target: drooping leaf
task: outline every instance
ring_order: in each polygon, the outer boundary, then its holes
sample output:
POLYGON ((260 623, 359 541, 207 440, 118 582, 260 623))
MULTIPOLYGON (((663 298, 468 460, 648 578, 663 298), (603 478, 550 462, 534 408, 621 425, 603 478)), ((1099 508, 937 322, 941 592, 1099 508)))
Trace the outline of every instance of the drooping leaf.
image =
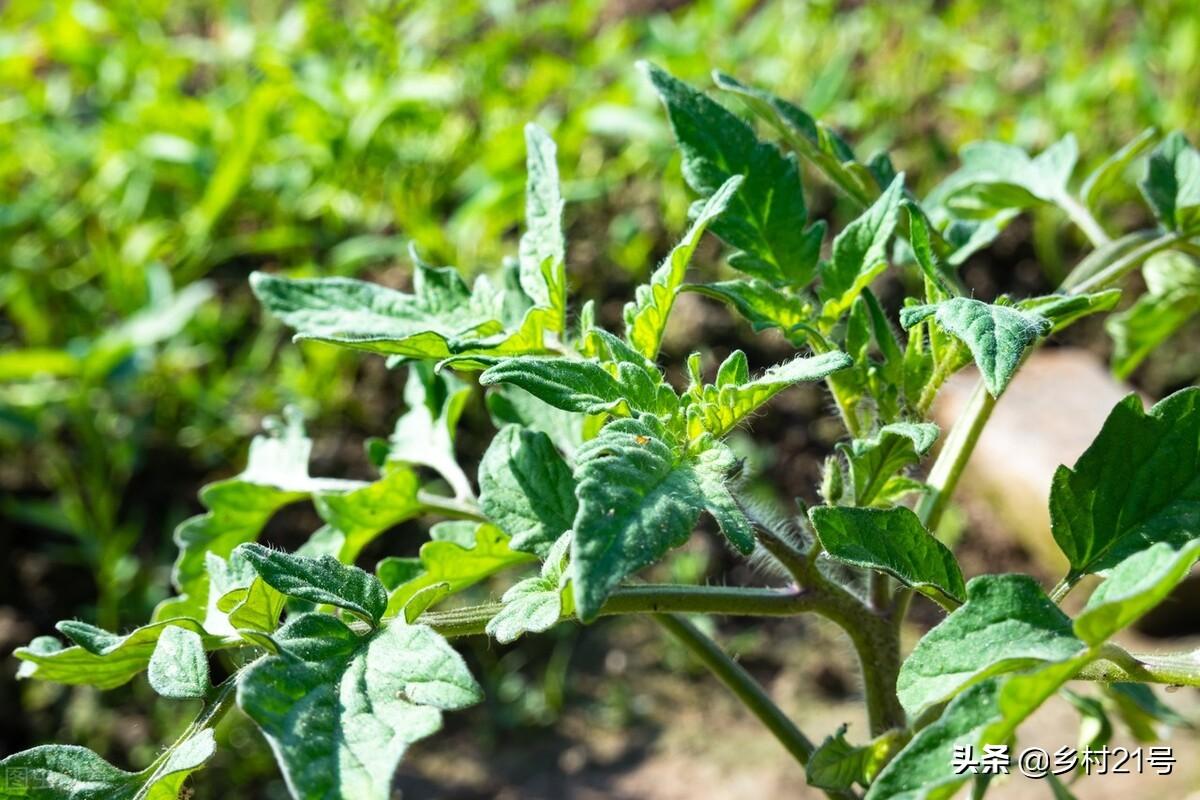
POLYGON ((208 663, 202 638, 195 631, 176 625, 168 625, 162 630, 148 664, 148 679, 151 685, 160 696, 177 699, 202 698, 207 694, 210 685, 208 663))
POLYGON ((713 456, 697 459, 673 447, 661 422, 647 414, 641 418, 616 420, 579 449, 575 474, 579 507, 573 526, 571 565, 575 604, 581 620, 594 620, 609 592, 625 578, 658 560, 669 550, 686 542, 702 511, 708 508, 735 544, 752 544, 741 539, 748 534, 748 524, 730 502, 718 471, 730 464, 719 452, 713 456))
POLYGON ((527 154, 526 217, 526 231, 521 238, 519 248, 520 282, 523 290, 537 305, 552 308, 553 329, 560 333, 565 330, 566 295, 565 240, 562 225, 563 200, 560 189, 555 143, 543 129, 532 123, 525 126, 527 154))
POLYGON ((241 545, 238 550, 241 556, 253 565, 263 581, 280 593, 317 604, 328 604, 342 608, 373 624, 377 624, 382 617, 388 602, 386 590, 376 577, 352 565, 344 564, 330 556, 311 558, 274 550, 254 543, 241 545))
POLYGON ((868 506, 877 500, 889 480, 902 470, 919 462, 920 458, 929 453, 939 434, 939 428, 934 423, 892 423, 883 427, 871 438, 855 439, 840 447, 847 460, 856 505, 868 506))
POLYGON ((900 319, 902 326, 907 329, 931 316, 937 324, 966 344, 980 370, 989 393, 997 398, 1004 390, 1015 373, 1026 352, 1040 338, 1050 332, 1052 325, 1049 320, 1037 314, 1018 310, 1009 306, 991 304, 965 297, 957 297, 936 304, 907 307, 901 310, 900 319))
POLYGON ((1178 549, 1166 542, 1160 542, 1132 555, 1113 568, 1104 582, 1093 592, 1084 610, 1074 622, 1076 636, 1091 645, 1102 643, 1115 633, 1131 624, 1165 599, 1172 589, 1185 578, 1200 556, 1200 539, 1196 539, 1178 549))
POLYGON ((710 98, 651 64, 638 63, 660 96, 683 155, 683 174, 689 186, 703 197, 712 195, 733 176, 740 175, 745 179, 739 191, 730 200, 725 213, 711 223, 711 231, 739 251, 729 259, 732 267, 775 285, 805 286, 814 274, 825 226, 821 223, 805 228, 807 217, 799 168, 794 157, 784 157, 774 146, 759 141, 746 123, 710 98))
POLYGON ((105 690, 120 686, 147 669, 161 635, 168 627, 178 627, 199 635, 206 633, 199 623, 191 619, 176 619, 143 626, 122 637, 81 622, 65 621, 57 625, 58 630, 74 642, 75 646, 64 648, 55 637, 38 637, 27 647, 17 648, 13 654, 23 662, 18 672, 18 678, 29 678, 72 685, 89 685, 105 690))
POLYGON ((444 523, 434 526, 431 534, 432 540, 421 546, 418 559, 388 558, 380 562, 376 572, 390 595, 386 615, 390 617, 402 612, 417 593, 437 584, 446 584, 444 596, 460 591, 506 568, 535 560, 534 555, 512 550, 509 545, 509 537, 493 525, 469 523, 450 524, 444 523))
POLYGON ((163 601, 155 611, 154 620, 161 621, 176 617, 204 618, 208 602, 208 579, 206 560, 209 554, 225 558, 239 545, 255 540, 272 515, 282 507, 319 492, 344 492, 362 488, 362 482, 309 477, 308 461, 312 446, 304 431, 303 420, 298 411, 285 408, 285 421, 263 420, 268 435, 258 436, 251 442, 246 469, 236 477, 207 485, 200 491, 200 500, 210 511, 187 519, 176 528, 174 539, 180 550, 171 576, 180 596, 163 601))
POLYGON ((1072 631, 1071 622, 1028 575, 981 575, 967 583, 967 603, 952 613, 922 638, 902 666, 897 681, 897 692, 901 703, 910 714, 917 714, 930 705, 948 699, 973 684, 1000 673, 1022 669, 1041 662, 1053 662, 1071 658, 1085 647, 1072 631))
POLYGON ((271 744, 293 797, 303 800, 385 800, 390 797, 394 770, 409 745, 441 729, 443 711, 462 709, 479 701, 482 693, 460 657, 430 628, 393 623, 361 638, 335 617, 322 614, 306 614, 290 619, 273 638, 281 651, 255 662, 243 672, 238 689, 238 705, 256 722, 271 744))
POLYGON ((493 439, 479 466, 480 507, 490 520, 511 537, 510 548, 543 556, 572 524, 577 510, 574 481, 570 467, 565 463, 546 434, 512 425, 502 427, 493 439))
POLYGON ((688 409, 688 432, 693 438, 706 432, 718 438, 727 433, 760 407, 781 391, 797 383, 815 381, 850 365, 851 359, 846 354, 834 351, 811 357, 802 357, 771 367, 758 377, 743 383, 734 381, 702 387, 696 400, 688 409))
POLYGON ((1052 534, 1072 566, 1068 579, 1114 567, 1132 554, 1163 541, 1179 548, 1197 536, 1200 526, 1200 388, 1190 387, 1165 398, 1145 413, 1140 398, 1132 394, 1114 407, 1096 438, 1071 469, 1061 465, 1055 473, 1051 489, 1050 506, 1052 534))
POLYGON ((510 643, 525 633, 543 632, 558 622, 571 608, 571 594, 565 590, 568 579, 568 559, 571 534, 567 531, 556 541, 548 553, 538 576, 525 579, 512 586, 502 597, 502 607, 486 625, 486 633, 502 644, 510 643))
POLYGON ((1145 175, 1140 184, 1143 195, 1159 219, 1167 229, 1187 235, 1200 229, 1200 154, 1188 141, 1182 133, 1177 131, 1167 135, 1150 154, 1145 175))
POLYGON ((924 528, 916 514, 906 507, 897 507, 886 510, 848 507, 821 506, 810 509, 809 515, 818 538, 828 554, 836 559, 856 566, 883 571, 941 602, 945 596, 958 603, 966 594, 962 573, 951 551, 924 528))
POLYGON ((904 189, 904 177, 901 173, 862 215, 845 227, 834 240, 831 261, 821 263, 819 295, 823 302, 821 317, 830 320, 837 320, 847 311, 858 296, 887 266, 888 244, 897 224, 899 205, 904 189))
POLYGON ((703 204, 684 238, 673 248, 664 261, 651 276, 649 283, 638 287, 634 301, 626 304, 624 311, 626 338, 632 347, 648 359, 657 357, 670 312, 683 283, 687 268, 705 230, 723 213, 742 182, 741 176, 734 176, 725 181, 703 204))
POLYGON ((583 425, 585 417, 553 407, 521 389, 511 386, 496 386, 487 394, 486 403, 496 428, 509 424, 517 424, 543 433, 550 437, 557 449, 570 458, 583 440, 583 425))
POLYGON ((812 323, 816 315, 810 302, 758 279, 743 279, 701 284, 684 285, 683 289, 715 298, 732 306, 749 322, 756 333, 773 328, 783 331, 791 343, 798 346, 805 341, 805 333, 799 326, 812 323))
POLYGON ((133 773, 118 769, 90 750, 79 746, 47 745, 17 753, 0 761, 0 796, 7 798, 23 797, 32 800, 176 800, 183 792, 186 779, 215 753, 216 745, 212 728, 205 728, 174 745, 166 754, 145 770, 133 773))
POLYGON ((613 376, 597 361, 547 357, 521 357, 502 360, 485 370, 479 377, 481 385, 511 384, 526 391, 551 406, 570 412, 592 414, 617 413, 625 401, 626 392, 613 376))
POLYGON ((1129 308, 1108 318, 1105 328, 1115 343, 1111 369, 1119 378, 1126 378, 1152 352, 1163 342, 1200 313, 1200 268, 1193 258, 1181 253, 1169 251, 1152 256, 1144 263, 1143 272, 1148 290, 1129 308))

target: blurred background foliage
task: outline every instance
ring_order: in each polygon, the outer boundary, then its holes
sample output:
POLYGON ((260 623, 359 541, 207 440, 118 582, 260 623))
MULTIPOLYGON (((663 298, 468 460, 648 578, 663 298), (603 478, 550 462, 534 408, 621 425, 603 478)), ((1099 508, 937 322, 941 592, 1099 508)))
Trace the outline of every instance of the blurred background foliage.
MULTIPOLYGON (((282 331, 262 318, 245 284, 252 268, 359 276, 403 286, 409 241, 429 260, 485 270, 513 251, 523 208, 523 124, 536 119, 556 136, 569 200, 570 275, 580 295, 619 298, 652 266, 684 224, 689 201, 664 116, 632 65, 645 57, 702 86, 714 66, 793 100, 843 132, 861 154, 885 148, 923 192, 953 168, 958 147, 977 138, 998 138, 1037 150, 1069 131, 1080 137, 1084 173, 1148 125, 1194 132, 1200 84, 1200 7, 1192 0, 1147 2, 980 0, 888 3, 636 0, 396 2, 196 2, 192 0, 9 0, 0 9, 0 544, 0 646, 4 651, 72 615, 115 629, 141 621, 167 590, 173 525, 197 509, 194 492, 204 481, 235 472, 262 415, 296 402, 315 420, 316 471, 355 476, 362 438, 390 430, 402 383, 376 360, 317 345, 283 346, 282 331)), ((16 689, 7 667, 0 690, 3 707, 38 709, 31 719, 5 722, 0 737, 5 752, 58 736, 112 753, 130 744, 103 739, 103 699, 76 693, 71 704, 16 689)), ((1023 231, 1049 271, 1077 252, 1078 242, 1056 219, 1035 219, 1023 231)), ((835 197, 814 180, 812 206, 844 221, 835 197)), ((527 697, 501 670, 501 697, 527 697)), ((545 702, 524 717, 549 714, 545 702)))

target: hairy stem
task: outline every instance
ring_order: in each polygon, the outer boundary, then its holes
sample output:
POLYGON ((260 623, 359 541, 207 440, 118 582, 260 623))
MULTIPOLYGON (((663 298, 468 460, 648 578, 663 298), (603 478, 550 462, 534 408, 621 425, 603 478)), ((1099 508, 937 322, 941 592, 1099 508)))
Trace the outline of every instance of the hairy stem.
POLYGON ((1111 643, 1103 646, 1100 651, 1100 659, 1086 666, 1076 675, 1076 679, 1103 682, 1137 682, 1163 684, 1173 686, 1200 686, 1200 660, 1195 653, 1155 654, 1132 654, 1111 643))
POLYGON ((927 480, 930 490, 922 496, 915 511, 927 528, 934 529, 938 524, 995 405, 996 400, 989 394, 981 380, 976 386, 961 414, 952 429, 932 468, 927 480))
POLYGON ((758 682, 711 639, 682 617, 669 614, 654 614, 654 619, 714 674, 777 738, 802 766, 806 766, 814 749, 813 744, 777 706, 758 682))

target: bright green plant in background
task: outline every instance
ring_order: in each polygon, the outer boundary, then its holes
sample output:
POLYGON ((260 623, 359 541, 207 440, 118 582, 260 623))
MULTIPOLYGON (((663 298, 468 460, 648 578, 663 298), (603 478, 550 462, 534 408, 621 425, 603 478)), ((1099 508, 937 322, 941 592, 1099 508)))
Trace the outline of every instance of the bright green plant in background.
MULTIPOLYGON (((590 246, 576 284, 599 296, 593 267, 614 263, 640 280, 650 255, 684 219, 688 200, 681 182, 657 178, 673 166, 669 129, 626 66, 635 52, 695 78, 713 64, 790 97, 864 141, 927 169, 909 185, 928 189, 962 143, 987 135, 1042 146, 1062 131, 1089 130, 1090 151, 1107 152, 1148 124, 1188 125, 1196 89, 1200 20, 1190 2, 1155 3, 1114 27, 1116 4, 1072 1, 1031 12, 1027 3, 956 2, 934 11, 924 1, 859 5, 712 0, 669 11, 625 13, 605 0, 564 3, 421 3, 383 9, 360 3, 334 14, 321 2, 191 3, 14 0, 0 11, 0 253, 0 447, 20 458, 0 507, 6 523, 64 535, 77 545, 64 559, 83 563, 96 578, 96 608, 80 610, 111 628, 141 616, 160 595, 133 551, 141 531, 172 509, 146 509, 137 478, 170 466, 198 477, 231 460, 263 412, 291 403, 366 425, 374 411, 355 401, 355 360, 329 348, 291 348, 275 357, 276 329, 257 330, 244 277, 257 266, 350 277, 385 266, 415 241, 428 259, 457 263, 470 275, 498 261, 518 220, 523 167, 520 128, 536 114, 553 131, 572 174, 563 191, 590 211, 579 223, 590 246), (931 120, 912 109, 931 104, 948 109, 931 120), (1014 42, 996 45, 995 30, 1014 31, 1014 42), (1105 126, 1095 125, 1095 107, 1106 108, 1105 126)), ((1198 292, 1185 261, 1163 257, 1146 270, 1151 292, 1113 323, 1120 373, 1134 369, 1149 343, 1195 316, 1198 292)), ((1042 202, 1031 211, 1039 257, 1052 276, 1074 250, 1073 238, 1056 236, 1061 220, 1042 202)), ((1187 383, 1200 368, 1184 359, 1160 358, 1171 369, 1158 385, 1187 383)), ((844 223, 866 197, 854 178, 831 218, 844 223)), ((1119 185, 1104 203, 1118 206, 1129 198, 1119 185)))
MULTIPOLYGON (((625 306, 620 334, 598 326, 592 303, 571 307, 556 146, 539 126, 526 128, 525 232, 502 272, 467 283, 456 269, 428 264, 415 251, 411 294, 344 277, 310 279, 255 273, 250 283, 266 309, 306 339, 380 355, 408 368, 407 410, 389 440, 368 448, 379 479, 363 482, 309 476, 310 443, 295 412, 254 442, 245 471, 202 491, 207 512, 179 526, 174 597, 160 604, 151 623, 123 637, 77 621, 59 624, 70 645, 42 636, 18 652, 22 677, 111 689, 147 672, 151 686, 165 698, 204 698, 201 714, 145 771, 127 774, 82 748, 50 744, 8 757, 0 766, 25 768, 35 789, 8 790, 11 796, 169 797, 213 754, 215 722, 235 704, 269 740, 291 793, 298 798, 384 798, 407 746, 439 730, 443 715, 480 701, 481 689, 450 642, 483 634, 504 643, 566 623, 616 615, 649 614, 707 665, 807 769, 809 783, 838 798, 948 797, 970 778, 952 769, 955 746, 1006 744, 1035 708, 1073 682, 1092 682, 1102 694, 1137 699, 1117 706, 1143 731, 1158 713, 1146 684, 1200 685, 1194 654, 1133 655, 1110 640, 1165 598, 1200 556, 1200 389, 1185 388, 1146 410, 1135 395, 1119 403, 1074 467, 1059 467, 1050 494, 1053 533, 1071 568, 1051 593, 1019 573, 967 578, 934 531, 994 405, 1032 350, 1054 332, 1114 307, 1128 276, 1142 267, 1187 272, 1200 236, 1200 155, 1182 136, 1147 133, 1076 185, 1076 141, 1069 136, 1034 157, 1013 146, 987 143, 969 149, 960 168, 921 201, 885 154, 862 161, 841 137, 797 106, 717 72, 722 100, 742 102, 774 135, 767 139, 714 98, 654 67, 644 67, 682 151, 683 177, 696 196, 688 231, 625 306), (869 727, 853 744, 843 728, 817 745, 778 709, 752 677, 685 618, 695 613, 755 616, 822 615, 843 629, 859 655, 869 727), (819 504, 789 521, 744 500, 740 463, 725 439, 779 393, 800 382, 826 384, 848 436, 826 463, 819 504), (971 298, 956 267, 993 240, 1012 219, 1037 207, 1058 210, 1096 245, 1052 295, 987 303, 971 298), (757 330, 778 329, 799 353, 758 373, 739 350, 709 371, 698 353, 685 360, 685 385, 668 382, 658 356, 672 307, 689 290, 725 300, 757 330), (703 587, 642 582, 637 575, 685 542, 706 513, 735 552, 771 563, 785 585, 703 587), (1142 191, 1158 224, 1115 237, 1096 212, 1098 201, 1144 156, 1142 191), (943 381, 974 362, 980 386, 946 437, 924 481, 911 473, 941 437, 927 412, 943 381), (453 454, 457 421, 477 380, 498 430, 471 481, 453 454), (397 523, 419 516, 439 519, 416 558, 385 558, 370 574, 353 564, 365 545, 397 523), (276 510, 310 499, 325 523, 296 553, 274 551, 255 542, 276 510), (811 220, 802 175, 811 166, 862 211, 825 246, 826 222, 811 220), (687 268, 706 231, 728 245, 732 280, 691 285, 687 268), (915 275, 920 289, 899 310, 900 337, 870 285, 889 268, 915 275), (942 607, 947 615, 905 656, 898 635, 915 591, 942 607), (498 602, 464 606, 447 599, 501 571, 515 579, 498 602), (1058 604, 1089 574, 1104 578, 1074 620, 1058 604), (207 653, 216 653, 227 676, 214 686, 207 653), (419 468, 441 477, 423 484, 419 468)), ((1170 333, 1124 326, 1133 351, 1149 351, 1170 333)), ((1164 296, 1161 278, 1136 304, 1164 296)))

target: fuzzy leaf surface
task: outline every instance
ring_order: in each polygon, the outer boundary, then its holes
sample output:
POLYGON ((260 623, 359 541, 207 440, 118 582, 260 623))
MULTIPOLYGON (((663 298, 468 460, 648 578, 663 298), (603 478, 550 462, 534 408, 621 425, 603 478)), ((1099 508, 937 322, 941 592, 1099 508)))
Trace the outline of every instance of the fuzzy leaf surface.
POLYGON ((575 485, 571 470, 546 434, 516 425, 505 425, 496 435, 482 458, 479 469, 480 506, 486 516, 510 537, 510 548, 544 556, 549 549, 573 523, 578 505, 575 496, 575 485))
POLYGON ((883 571, 941 602, 940 594, 960 602, 966 593, 962 573, 951 551, 926 530, 916 515, 909 508, 874 509, 832 506, 819 506, 811 509, 809 515, 821 544, 831 557, 856 566, 883 571))
POLYGON ((281 652, 260 659, 243 672, 238 689, 238 705, 255 721, 270 743, 293 797, 303 800, 385 800, 390 797, 394 770, 409 745, 441 729, 443 711, 462 709, 481 700, 481 691, 459 655, 430 628, 394 623, 361 638, 337 618, 323 614, 305 614, 290 619, 273 638, 281 652))
POLYGON ((255 569, 264 582, 282 594, 318 604, 329 604, 345 609, 371 623, 377 624, 385 611, 388 601, 386 590, 376 577, 354 566, 342 563, 332 556, 313 558, 277 551, 257 544, 241 545, 238 551, 255 569))
POLYGON ((897 692, 901 703, 909 713, 915 715, 934 703, 940 702, 989 677, 1005 672, 1027 668, 1040 662, 1055 662, 1073 657, 1085 647, 1073 633, 1071 622, 1030 577, 1018 574, 978 576, 966 584, 967 603, 949 615, 922 638, 902 666, 897 681, 897 692))
POLYGON ((1012 307, 991 304, 965 297, 956 297, 936 304, 906 307, 900 312, 901 325, 906 329, 931 316, 939 326, 966 344, 980 370, 989 393, 995 398, 1002 393, 1017 370, 1025 353, 1036 341, 1050 332, 1052 325, 1050 321, 1038 314, 1018 310, 1012 307))
POLYGON ((148 664, 148 680, 159 696, 176 699, 203 698, 210 687, 208 663, 203 641, 200 635, 194 631, 177 625, 169 625, 161 633, 148 664))

